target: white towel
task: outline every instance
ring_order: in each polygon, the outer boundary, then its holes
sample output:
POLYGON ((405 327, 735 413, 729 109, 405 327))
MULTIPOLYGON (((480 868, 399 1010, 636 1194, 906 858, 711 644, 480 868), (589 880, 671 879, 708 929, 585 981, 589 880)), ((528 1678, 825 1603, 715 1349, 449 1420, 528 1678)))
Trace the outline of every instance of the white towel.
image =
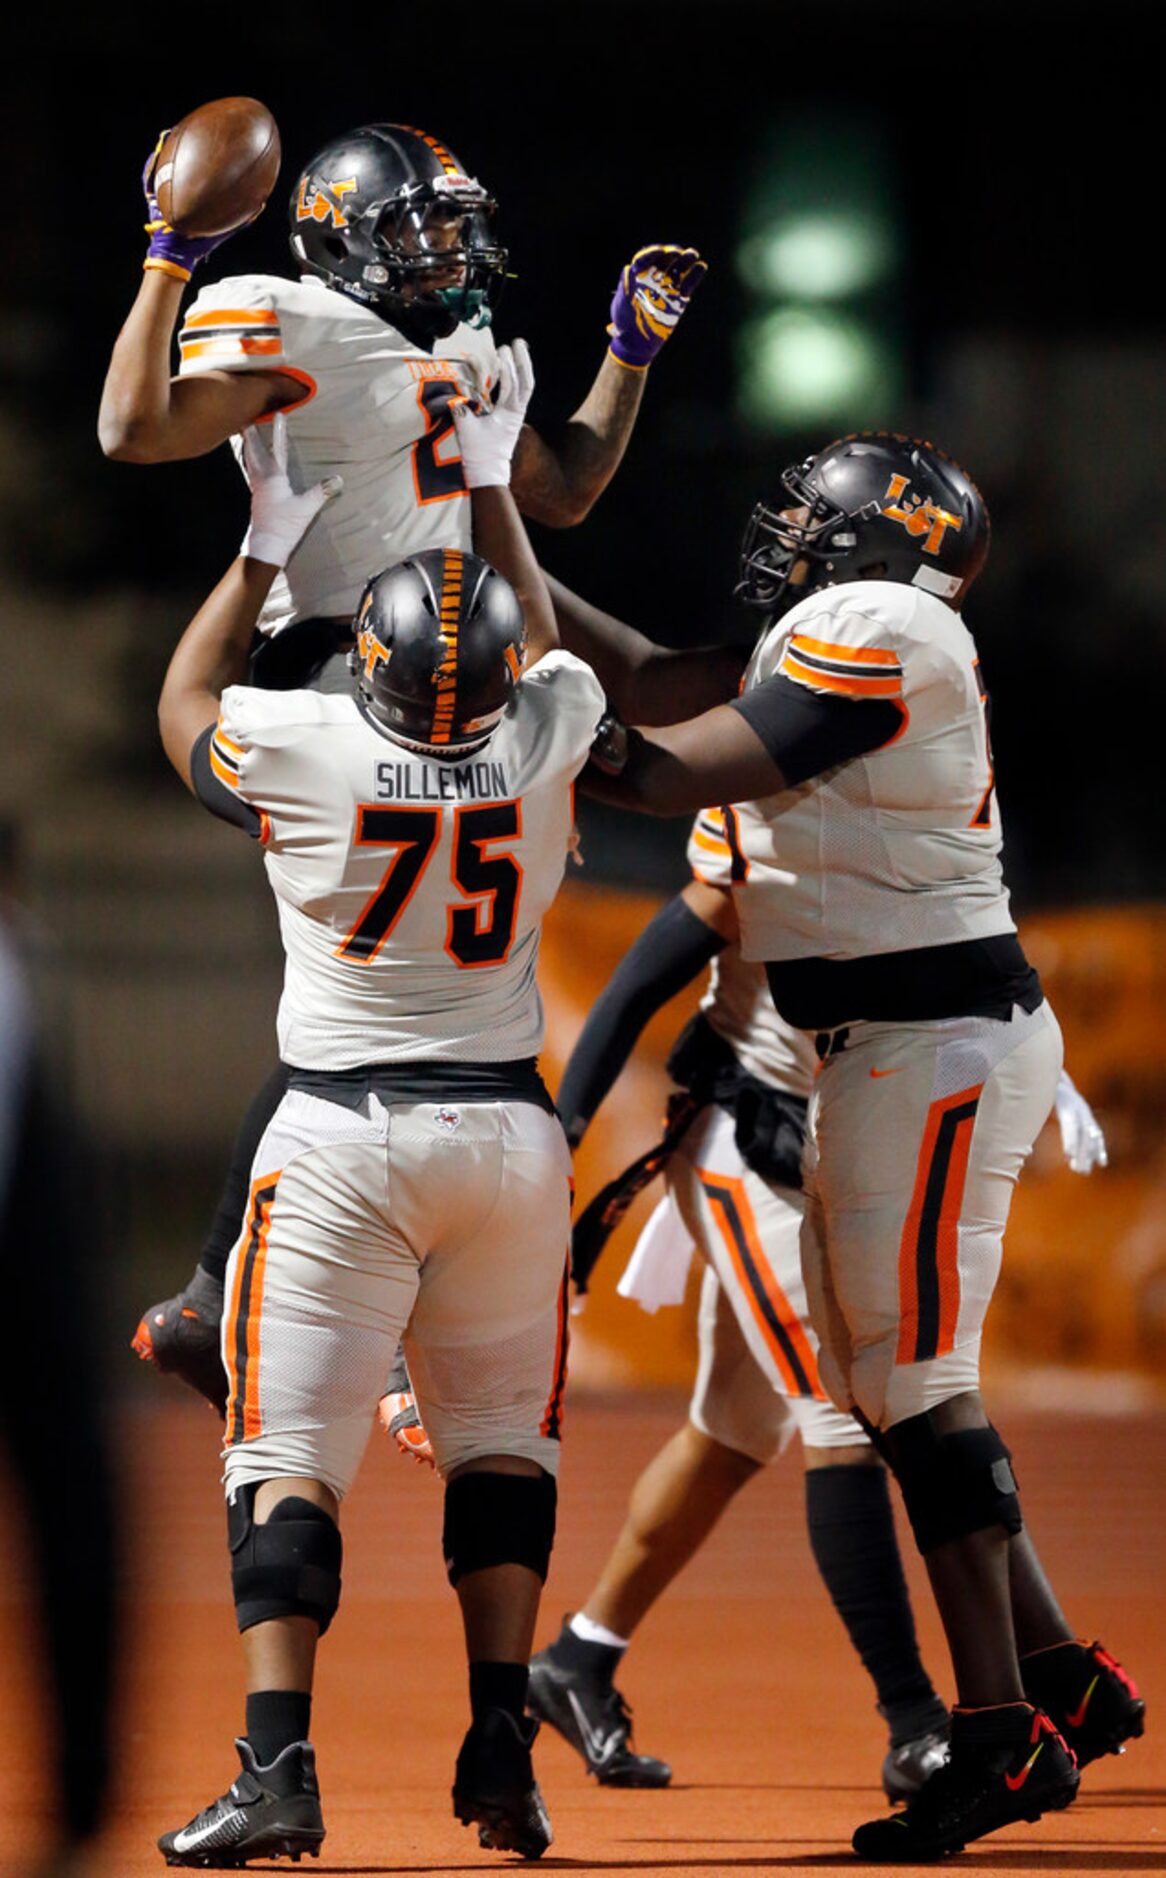
POLYGON ((666 1194, 656 1207, 642 1230, 617 1287, 619 1295, 637 1301, 646 1312, 653 1314, 662 1306, 681 1304, 684 1300, 688 1273, 695 1245, 670 1195, 666 1194))

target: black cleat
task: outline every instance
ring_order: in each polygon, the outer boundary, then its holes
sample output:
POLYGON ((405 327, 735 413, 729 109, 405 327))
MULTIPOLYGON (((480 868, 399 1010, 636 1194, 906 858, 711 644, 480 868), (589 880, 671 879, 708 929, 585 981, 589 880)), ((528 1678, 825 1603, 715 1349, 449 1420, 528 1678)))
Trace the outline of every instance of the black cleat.
POLYGON ((253 1859, 269 1859, 284 1855, 297 1863, 304 1852, 317 1858, 325 1835, 312 1745, 305 1742, 291 1744, 268 1766, 259 1766, 247 1739, 235 1740, 243 1771, 225 1795, 212 1803, 181 1829, 162 1835, 157 1842, 168 1865, 216 1869, 239 1868, 253 1859))
POLYGON ((523 1719, 521 1723, 503 1709, 494 1708, 470 1726, 457 1759, 452 1795, 454 1816, 464 1825, 478 1824, 481 1848, 516 1852, 529 1859, 539 1858, 554 1840, 545 1804, 534 1776, 530 1750, 538 1731, 538 1723, 523 1719))
POLYGON ((1027 1655, 1020 1663, 1026 1695, 1047 1713, 1083 1767, 1104 1754, 1122 1754, 1124 1741, 1144 1733, 1145 1703, 1136 1684, 1125 1669, 1096 1641, 1090 1644, 1072 1641, 1027 1655))
POLYGON ((1019 1820, 1036 1821, 1044 1812, 1064 1809, 1075 1799, 1079 1780, 1074 1756, 1045 1714, 1025 1702, 986 1709, 953 1711, 950 1761, 932 1775, 902 1811, 859 1826, 851 1842, 857 1856, 872 1862, 906 1864, 932 1862, 962 1849, 967 1843, 1019 1820))
POLYGON ((554 1728, 577 1751, 600 1784, 625 1787, 661 1788, 669 1785, 673 1774, 669 1763, 632 1750, 631 1710, 623 1697, 608 1679, 589 1675, 575 1663, 565 1663, 556 1655, 561 1639, 531 1659, 527 1700, 528 1711, 554 1728))
POLYGON ((161 1373, 173 1373, 206 1398, 220 1414, 225 1414, 228 1384, 220 1347, 220 1326, 223 1310, 223 1285, 198 1267, 187 1285, 177 1296, 150 1307, 142 1316, 130 1345, 142 1360, 152 1362, 161 1373))

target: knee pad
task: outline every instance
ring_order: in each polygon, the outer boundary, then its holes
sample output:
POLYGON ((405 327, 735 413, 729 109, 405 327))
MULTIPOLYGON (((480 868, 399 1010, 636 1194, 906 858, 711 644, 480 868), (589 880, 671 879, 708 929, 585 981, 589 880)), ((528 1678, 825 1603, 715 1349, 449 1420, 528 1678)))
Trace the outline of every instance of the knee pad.
POLYGON ((884 1435, 918 1547, 923 1556, 948 1542, 999 1525, 1012 1535, 1023 1527, 1010 1453, 994 1426, 940 1433, 935 1429, 931 1414, 920 1414, 895 1425, 884 1435))
POLYGON ((443 1549, 450 1584, 456 1586, 463 1575, 502 1564, 516 1563, 531 1569, 545 1583, 555 1532, 557 1497, 556 1481, 546 1472, 534 1476, 472 1471, 458 1476, 446 1488, 444 1508, 443 1549))
POLYGON ((323 1636, 338 1608, 341 1585, 342 1540, 338 1525, 324 1509, 296 1495, 279 1501, 266 1523, 256 1524, 253 1519, 254 1485, 241 1487, 228 1503, 228 1537, 237 1626, 240 1633, 259 1623, 283 1616, 303 1616, 315 1619, 323 1636))

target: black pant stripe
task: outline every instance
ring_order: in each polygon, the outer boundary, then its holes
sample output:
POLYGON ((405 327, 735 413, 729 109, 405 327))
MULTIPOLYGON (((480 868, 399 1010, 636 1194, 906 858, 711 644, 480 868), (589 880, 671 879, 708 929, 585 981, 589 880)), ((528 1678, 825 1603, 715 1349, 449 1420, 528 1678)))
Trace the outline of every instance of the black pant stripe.
POLYGON ((973 1119, 977 1111, 979 1095, 968 1102, 945 1112, 940 1122, 927 1178, 915 1251, 916 1287, 918 1304, 916 1337, 913 1361, 929 1360, 938 1353, 940 1302, 938 1260, 938 1235, 954 1146, 959 1128, 973 1119))
POLYGON ((243 1271, 238 1296, 238 1306, 234 1330, 236 1386, 229 1405, 228 1446, 240 1444, 244 1437, 244 1422, 248 1375, 248 1325, 255 1265, 264 1225, 264 1211, 272 1202, 277 1187, 274 1183, 256 1189, 251 1198, 248 1241, 243 1258, 243 1271))
POLYGON ((722 1206, 751 1292, 766 1324, 781 1347, 797 1383, 799 1395, 814 1397, 815 1389, 785 1328, 775 1311, 751 1253, 732 1189, 701 1173, 699 1177, 704 1191, 722 1206))

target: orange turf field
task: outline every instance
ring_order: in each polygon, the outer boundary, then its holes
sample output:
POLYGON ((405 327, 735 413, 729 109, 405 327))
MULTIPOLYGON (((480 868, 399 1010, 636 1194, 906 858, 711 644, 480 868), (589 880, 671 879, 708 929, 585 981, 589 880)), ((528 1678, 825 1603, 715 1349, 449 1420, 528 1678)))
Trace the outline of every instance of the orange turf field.
MULTIPOLYGON (((878 1775, 884 1742, 871 1691, 816 1580, 803 1528, 799 1471, 793 1454, 746 1490, 709 1546, 644 1625, 620 1679, 635 1707, 638 1744, 673 1760, 676 1784, 664 1793, 600 1791, 559 1738, 544 1730, 535 1758, 557 1836, 541 1870, 712 1875, 782 1869, 857 1872, 847 1846, 852 1826, 881 1809, 878 1775)), ((346 1508, 345 1600, 322 1654, 314 1723, 329 1836, 320 1859, 297 1867, 303 1874, 483 1873, 523 1862, 483 1851, 452 1818, 447 1789, 467 1712, 457 1610, 443 1577, 439 1549, 440 1495, 430 1475, 375 1442, 346 1508)), ((1028 1391, 1021 1406, 995 1405, 1014 1452, 1028 1519, 1073 1623, 1106 1641, 1139 1678, 1150 1709, 1149 1734, 1126 1754, 1090 1768, 1072 1810, 983 1841, 947 1868, 992 1873, 1134 1874, 1166 1870, 1166 1754, 1159 1722, 1166 1690, 1166 1409, 1145 1406, 1114 1414, 1037 1410, 1028 1391)), ((124 1573, 129 1608, 118 1788, 112 1823, 92 1861, 93 1878, 134 1878, 166 1869, 152 1841, 222 1790, 235 1771, 231 1739, 242 1718, 239 1666, 229 1602, 214 1418, 170 1381, 134 1396, 119 1418, 131 1552, 124 1573)), ((585 1593, 618 1523, 634 1475, 683 1414, 682 1396, 577 1393, 569 1400, 559 1539, 540 1627, 541 1642, 585 1593)), ((48 1790, 29 1643, 28 1577, 5 1505, 6 1569, 0 1589, 0 1718, 5 1794, 0 1824, 0 1878, 21 1873, 40 1836, 48 1790)), ((950 1696, 947 1663, 914 1556, 907 1561, 926 1655, 941 1690, 950 1696)), ((251 1870, 293 1870, 286 1860, 251 1870)))

